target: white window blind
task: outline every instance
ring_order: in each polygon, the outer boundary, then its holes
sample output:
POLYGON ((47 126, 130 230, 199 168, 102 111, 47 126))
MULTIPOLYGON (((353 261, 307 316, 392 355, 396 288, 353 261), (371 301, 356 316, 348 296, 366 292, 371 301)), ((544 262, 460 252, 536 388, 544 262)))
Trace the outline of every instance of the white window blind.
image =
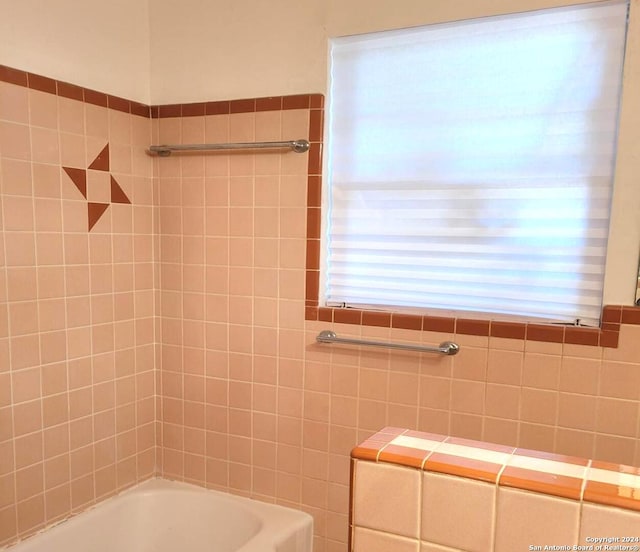
POLYGON ((328 185, 323 304, 366 308, 463 310, 597 325, 600 315, 616 145, 617 122, 627 18, 627 2, 600 3, 335 39, 331 44, 331 82, 329 100, 328 185))

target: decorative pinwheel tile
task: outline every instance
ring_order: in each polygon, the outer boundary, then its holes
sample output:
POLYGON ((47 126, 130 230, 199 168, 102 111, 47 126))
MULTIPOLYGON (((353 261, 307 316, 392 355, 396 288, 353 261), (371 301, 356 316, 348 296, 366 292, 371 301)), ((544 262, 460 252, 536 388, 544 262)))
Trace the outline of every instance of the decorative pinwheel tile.
MULTIPOLYGON (((86 200, 88 197, 87 182, 87 171, 92 170, 109 172, 110 168, 109 143, 108 142, 87 169, 83 169, 71 167, 63 167, 65 172, 82 195, 86 200)), ((110 205, 114 203, 130 204, 131 202, 114 177, 110 174, 110 203, 87 202, 88 222, 88 231, 92 229, 110 205)))

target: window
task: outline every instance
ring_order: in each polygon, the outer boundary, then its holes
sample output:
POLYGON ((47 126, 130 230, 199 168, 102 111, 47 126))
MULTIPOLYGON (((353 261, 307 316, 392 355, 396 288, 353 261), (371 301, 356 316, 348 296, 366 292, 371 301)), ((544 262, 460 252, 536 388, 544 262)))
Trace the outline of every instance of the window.
POLYGON ((607 2, 335 39, 331 45, 326 223, 321 304, 388 310, 427 311, 435 309, 478 312, 540 320, 597 324, 600 317, 616 147, 617 125, 628 6, 626 2, 607 2))

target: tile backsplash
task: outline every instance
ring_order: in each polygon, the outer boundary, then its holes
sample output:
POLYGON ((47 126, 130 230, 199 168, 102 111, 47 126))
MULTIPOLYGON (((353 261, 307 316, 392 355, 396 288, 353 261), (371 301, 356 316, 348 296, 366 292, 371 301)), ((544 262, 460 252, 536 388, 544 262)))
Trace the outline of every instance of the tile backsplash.
POLYGON ((0 543, 12 541, 145 477, 157 474, 305 509, 315 517, 316 551, 345 551, 348 537, 349 453, 358 442, 389 425, 640 466, 640 326, 630 314, 615 321, 618 344, 604 347, 566 341, 535 341, 536 333, 505 337, 502 326, 478 336, 447 321, 411 329, 414 319, 380 324, 380 317, 359 313, 375 325, 356 325, 326 318, 310 298, 318 284, 323 97, 312 95, 151 107, 0 67, 0 162, 3 240, 0 244, 0 488, 0 543), (150 144, 299 139, 310 138, 312 150, 304 155, 280 151, 150 157, 145 153, 150 144), (314 337, 326 328, 340 335, 434 345, 452 338, 462 346, 458 356, 442 358, 416 353, 317 344, 314 337))

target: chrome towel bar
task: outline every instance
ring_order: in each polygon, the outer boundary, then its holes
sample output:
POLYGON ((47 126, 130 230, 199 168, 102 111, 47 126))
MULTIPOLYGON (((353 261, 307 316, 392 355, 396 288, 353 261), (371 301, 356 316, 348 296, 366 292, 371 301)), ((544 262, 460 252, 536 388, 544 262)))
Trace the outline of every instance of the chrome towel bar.
POLYGON ((308 140, 304 139, 299 140, 258 142, 230 143, 206 144, 188 144, 166 145, 154 145, 150 146, 148 152, 163 157, 171 156, 171 152, 200 151, 233 150, 256 149, 269 149, 288 148, 297 153, 303 153, 309 150, 310 144, 308 140))
POLYGON ((320 332, 316 338, 316 342, 323 343, 350 344, 354 345, 371 346, 430 353, 437 353, 445 355, 456 355, 459 351, 459 345, 453 342, 449 341, 442 342, 438 347, 432 347, 399 343, 382 342, 338 337, 335 332, 329 330, 325 330, 320 332))

